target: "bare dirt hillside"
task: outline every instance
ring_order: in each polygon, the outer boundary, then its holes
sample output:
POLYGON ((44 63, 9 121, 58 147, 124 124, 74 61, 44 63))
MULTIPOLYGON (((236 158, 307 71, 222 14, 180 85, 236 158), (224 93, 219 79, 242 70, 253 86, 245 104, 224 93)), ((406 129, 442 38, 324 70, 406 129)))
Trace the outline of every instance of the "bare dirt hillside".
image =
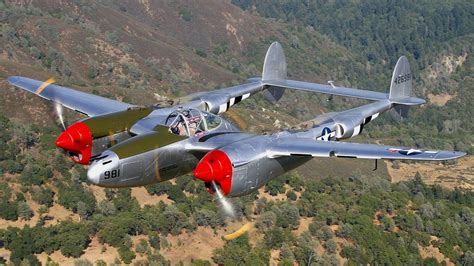
POLYGON ((455 164, 445 164, 433 162, 425 162, 413 164, 400 163, 399 168, 398 169, 394 168, 393 163, 389 161, 387 169, 391 177, 391 181, 395 183, 408 180, 414 177, 416 173, 420 174, 424 182, 432 185, 437 184, 450 189, 459 188, 463 188, 471 191, 474 190, 474 156, 469 156, 459 159, 455 164))

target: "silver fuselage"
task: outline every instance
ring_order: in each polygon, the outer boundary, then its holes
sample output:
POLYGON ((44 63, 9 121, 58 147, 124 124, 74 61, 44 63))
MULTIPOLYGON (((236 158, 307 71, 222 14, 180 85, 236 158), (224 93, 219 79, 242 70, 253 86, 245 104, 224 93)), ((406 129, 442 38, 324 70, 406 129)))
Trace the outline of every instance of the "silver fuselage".
MULTIPOLYGON (((209 131, 200 133, 177 142, 126 158, 120 158, 111 150, 104 151, 90 166, 88 173, 88 178, 90 182, 103 187, 127 187, 142 186, 165 181, 192 172, 203 156, 210 150, 218 149, 226 153, 232 163, 232 184, 229 196, 239 196, 251 193, 264 185, 270 180, 303 164, 311 159, 311 157, 294 155, 286 157, 271 158, 267 153, 267 147, 280 139, 293 138, 307 138, 319 141, 329 134, 330 138, 324 140, 334 140, 355 137, 362 131, 364 125, 374 119, 381 113, 389 110, 391 106, 388 101, 380 101, 342 112, 329 114, 315 119, 311 128, 301 131, 285 131, 270 135, 256 135, 241 132, 229 122, 223 119, 219 126, 209 131)), ((131 132, 140 136, 151 130, 153 125, 162 124, 169 113, 165 108, 154 112, 149 116, 139 121, 131 128, 131 132)))

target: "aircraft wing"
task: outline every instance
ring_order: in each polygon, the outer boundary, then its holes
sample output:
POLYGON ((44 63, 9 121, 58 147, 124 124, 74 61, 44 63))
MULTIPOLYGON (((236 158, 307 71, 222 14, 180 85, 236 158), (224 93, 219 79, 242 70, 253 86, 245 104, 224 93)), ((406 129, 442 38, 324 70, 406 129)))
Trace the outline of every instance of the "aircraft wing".
POLYGON ((370 144, 366 144, 343 142, 320 141, 304 138, 283 138, 277 140, 267 148, 267 157, 274 158, 284 156, 301 156, 324 157, 337 157, 348 158, 371 159, 392 159, 417 160, 438 161, 458 158, 467 154, 465 152, 429 150, 389 146, 370 144))
POLYGON ((43 98, 60 104, 70 109, 90 116, 94 116, 107 113, 122 111, 134 106, 126 103, 91 94, 56 85, 41 81, 19 76, 11 76, 6 79, 12 85, 35 94, 43 98))
POLYGON ((206 110, 212 113, 217 114, 223 113, 228 111, 230 107, 248 98, 252 95, 261 91, 264 89, 264 84, 259 81, 253 81, 248 83, 225 88, 213 91, 200 92, 181 98, 183 101, 191 103, 195 103, 199 105, 205 104, 205 110, 206 110))

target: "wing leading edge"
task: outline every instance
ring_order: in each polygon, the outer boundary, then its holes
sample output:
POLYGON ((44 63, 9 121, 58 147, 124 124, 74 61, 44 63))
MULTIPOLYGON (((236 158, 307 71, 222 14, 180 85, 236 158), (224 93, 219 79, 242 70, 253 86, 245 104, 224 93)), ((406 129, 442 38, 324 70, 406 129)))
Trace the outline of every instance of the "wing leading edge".
POLYGON ((6 79, 11 85, 35 94, 43 98, 60 104, 68 108, 90 116, 95 116, 107 113, 122 111, 134 106, 134 105, 129 104, 114 100, 91 94, 56 85, 33 79, 17 76, 11 76, 6 79))
POLYGON ((275 141, 267 150, 267 157, 274 158, 284 156, 301 156, 324 157, 337 157, 348 158, 371 159, 392 159, 415 160, 437 161, 455 159, 467 154, 463 152, 453 151, 447 151, 429 150, 409 148, 388 146, 372 144, 364 144, 344 142, 339 142, 317 141, 311 139, 299 138, 286 138, 275 141))

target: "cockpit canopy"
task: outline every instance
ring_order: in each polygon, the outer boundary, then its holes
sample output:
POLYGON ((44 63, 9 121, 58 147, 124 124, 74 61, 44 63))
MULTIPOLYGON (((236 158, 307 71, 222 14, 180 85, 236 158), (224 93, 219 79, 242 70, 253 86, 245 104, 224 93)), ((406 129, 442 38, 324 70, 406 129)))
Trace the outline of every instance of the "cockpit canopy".
POLYGON ((222 121, 220 117, 216 115, 198 110, 199 109, 179 109, 174 111, 167 117, 165 121, 165 125, 169 126, 170 132, 178 135, 187 136, 193 136, 198 133, 212 130, 216 128, 220 125, 222 121))

